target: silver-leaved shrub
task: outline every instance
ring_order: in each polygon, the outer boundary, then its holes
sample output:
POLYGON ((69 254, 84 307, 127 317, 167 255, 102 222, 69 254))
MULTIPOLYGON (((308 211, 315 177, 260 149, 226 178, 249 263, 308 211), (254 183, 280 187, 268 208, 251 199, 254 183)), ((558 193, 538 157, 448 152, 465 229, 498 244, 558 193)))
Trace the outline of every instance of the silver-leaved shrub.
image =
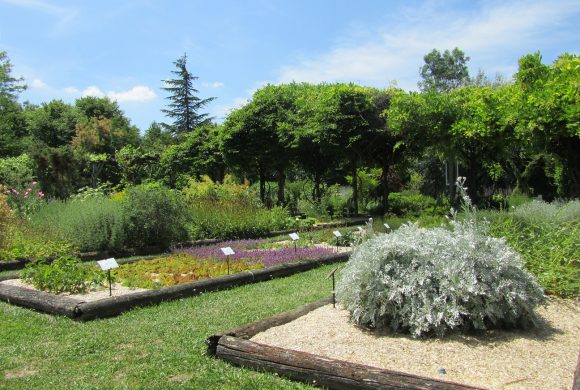
POLYGON ((363 243, 354 250, 337 285, 337 299, 351 314, 351 318, 356 324, 377 329, 388 328, 394 331, 410 332, 414 337, 429 335, 443 336, 446 332, 456 329, 524 328, 537 323, 533 309, 544 301, 543 291, 532 275, 523 268, 523 261, 519 255, 507 246, 503 239, 494 238, 487 235, 488 224, 484 221, 476 221, 474 209, 472 217, 462 221, 451 220, 451 229, 443 228, 424 229, 415 224, 407 224, 390 234, 381 234, 363 243))

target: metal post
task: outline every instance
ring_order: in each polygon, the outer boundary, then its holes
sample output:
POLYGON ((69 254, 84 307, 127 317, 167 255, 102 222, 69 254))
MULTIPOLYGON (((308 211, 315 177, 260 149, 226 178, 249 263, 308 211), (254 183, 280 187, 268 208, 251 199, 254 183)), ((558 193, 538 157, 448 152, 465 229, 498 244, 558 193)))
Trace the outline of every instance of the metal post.
POLYGON ((109 289, 109 296, 112 296, 112 282, 111 275, 111 271, 109 268, 108 273, 109 289))
POLYGON ((227 265, 227 273, 229 276, 230 272, 230 266, 229 257, 230 256, 226 255, 227 265))

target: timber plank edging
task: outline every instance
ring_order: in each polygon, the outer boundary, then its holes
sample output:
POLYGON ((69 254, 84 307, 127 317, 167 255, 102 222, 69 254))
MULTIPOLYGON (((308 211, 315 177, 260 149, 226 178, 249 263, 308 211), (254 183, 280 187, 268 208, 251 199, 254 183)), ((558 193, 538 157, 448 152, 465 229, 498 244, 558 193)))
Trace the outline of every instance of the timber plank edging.
POLYGON ((472 390, 480 388, 453 382, 424 377, 402 372, 374 367, 325 357, 308 353, 270 346, 240 338, 226 335, 220 338, 215 356, 236 365, 274 372, 298 381, 331 389, 423 389, 446 390, 472 390))
POLYGON ((279 374, 288 378, 320 387, 332 389, 423 389, 446 390, 471 390, 479 388, 452 382, 418 376, 411 374, 328 358, 308 353, 260 344, 249 340, 253 336, 272 327, 279 326, 292 321, 318 308, 330 304, 332 298, 326 298, 316 302, 270 317, 247 324, 240 327, 210 336, 206 341, 208 348, 208 354, 236 365, 279 374))
POLYGON ((63 315, 78 320, 84 321, 115 316, 123 312, 136 307, 155 304, 165 301, 194 296, 200 294, 287 276, 297 273, 307 271, 325 264, 347 261, 350 253, 339 253, 315 259, 283 264, 252 271, 246 271, 205 280, 145 291, 88 302, 35 290, 0 283, 0 300, 44 312, 63 315))

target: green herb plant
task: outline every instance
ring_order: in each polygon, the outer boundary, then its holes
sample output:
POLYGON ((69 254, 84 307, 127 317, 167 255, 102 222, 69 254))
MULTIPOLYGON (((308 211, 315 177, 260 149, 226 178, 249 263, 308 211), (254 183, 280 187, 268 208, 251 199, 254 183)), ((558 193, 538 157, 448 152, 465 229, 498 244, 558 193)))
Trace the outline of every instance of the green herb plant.
POLYGON ((73 294, 86 292, 92 288, 97 287, 102 284, 107 280, 107 274, 96 267, 94 264, 82 263, 80 259, 70 256, 64 256, 56 259, 51 263, 44 261, 38 261, 28 264, 21 273, 21 279, 31 284, 38 289, 58 294, 63 293, 69 293, 73 294))

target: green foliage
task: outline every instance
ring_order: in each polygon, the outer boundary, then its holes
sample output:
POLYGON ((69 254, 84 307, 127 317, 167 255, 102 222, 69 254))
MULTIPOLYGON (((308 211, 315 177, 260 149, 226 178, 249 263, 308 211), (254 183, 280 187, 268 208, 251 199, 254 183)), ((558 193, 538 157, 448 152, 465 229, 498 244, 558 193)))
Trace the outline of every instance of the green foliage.
POLYGON ((31 158, 26 153, 15 157, 9 157, 0 159, 0 183, 11 189, 13 188, 21 191, 25 186, 33 181, 33 176, 34 164, 31 158))
MULTIPOLYGON (((157 259, 141 261, 123 265, 114 270, 115 278, 122 284, 129 287, 154 288, 169 286, 227 275, 228 269, 228 265, 225 261, 205 260, 198 259, 186 254, 175 254, 170 256, 157 259)), ((263 268, 262 264, 249 261, 231 261, 229 265, 229 272, 233 273, 263 268)))
POLYGON ((399 216, 413 216, 418 217, 425 213, 443 215, 445 215, 448 209, 448 207, 438 206, 436 200, 428 196, 417 193, 404 192, 400 193, 393 192, 389 194, 388 201, 389 208, 388 209, 389 213, 399 216))
POLYGON ((187 233, 185 226, 190 217, 184 197, 181 193, 156 184, 144 184, 126 189, 126 197, 122 203, 123 225, 125 245, 138 248, 153 246, 169 247, 172 243, 181 242, 187 240, 187 233))
POLYGON ((491 234, 498 237, 505 237, 506 242, 513 248, 521 254, 525 261, 526 268, 536 276, 547 293, 565 297, 578 297, 580 293, 580 245, 578 241, 580 234, 580 201, 575 201, 562 204, 534 201, 515 207, 511 213, 499 212, 488 215, 492 221, 491 234))
POLYGON ((424 56, 425 65, 420 69, 420 73, 423 80, 418 84, 423 91, 427 91, 434 90, 440 92, 447 92, 469 82, 469 75, 468 68, 466 64, 470 58, 466 56, 464 52, 457 47, 451 52, 446 49, 442 55, 438 50, 434 49, 429 53, 424 56))
POLYGON ((77 258, 69 256, 64 256, 56 259, 50 264, 45 262, 39 261, 28 264, 21 274, 22 279, 40 290, 47 291, 58 294, 63 293, 69 293, 73 294, 85 292, 92 288, 101 285, 106 279, 106 274, 94 265, 83 263, 77 258))
POLYGON ((4 250, 0 250, 0 261, 6 260, 25 259, 44 259, 49 257, 66 255, 79 252, 75 246, 69 242, 57 239, 53 237, 47 237, 44 232, 39 232, 29 228, 17 226, 12 231, 8 247, 4 250))
POLYGON ((193 82, 199 78, 191 75, 187 69, 187 55, 185 54, 174 62, 177 69, 171 72, 178 77, 174 79, 163 80, 165 86, 161 88, 170 94, 167 98, 170 102, 167 109, 162 110, 169 118, 173 120, 173 124, 161 124, 166 128, 174 135, 179 136, 185 135, 192 131, 195 127, 211 122, 207 113, 199 113, 199 111, 215 98, 201 99, 195 95, 199 92, 193 86, 193 82))
POLYGON ((74 106, 65 103, 61 100, 53 100, 48 103, 42 103, 39 107, 26 111, 26 118, 30 133, 35 140, 40 141, 50 147, 58 147, 70 143, 75 133, 75 129, 79 116, 74 106))
POLYGON ((48 236, 58 240, 68 242, 83 252, 113 249, 121 249, 126 242, 125 237, 126 233, 125 220, 122 204, 98 195, 93 197, 81 198, 70 201, 53 200, 30 216, 30 226, 37 231, 43 231, 48 236))
POLYGON ((6 196, 2 192, 2 187, 0 184, 0 251, 4 249, 8 246, 10 239, 10 233, 14 216, 12 211, 7 202, 6 196))

